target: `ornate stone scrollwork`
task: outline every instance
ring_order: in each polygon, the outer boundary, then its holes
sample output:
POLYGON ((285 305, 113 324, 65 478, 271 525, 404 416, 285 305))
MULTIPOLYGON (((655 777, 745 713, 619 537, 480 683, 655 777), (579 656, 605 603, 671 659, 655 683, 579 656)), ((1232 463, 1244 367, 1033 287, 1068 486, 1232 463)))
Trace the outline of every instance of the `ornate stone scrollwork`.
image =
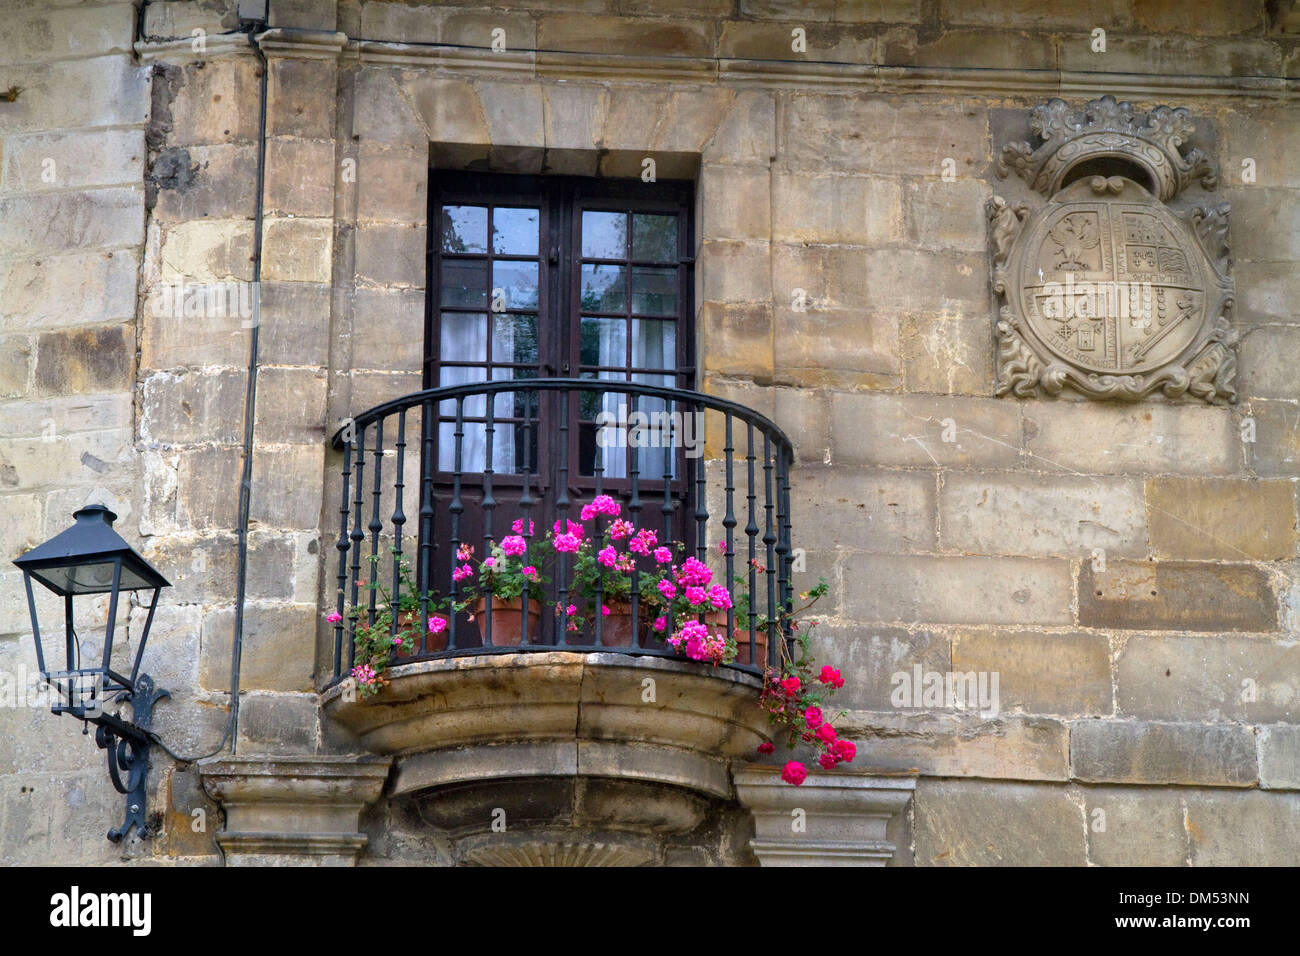
POLYGON ((1214 163, 1197 149, 1180 150, 1194 129, 1187 110, 1159 107, 1145 115, 1107 95, 1076 111, 1057 98, 1034 109, 1030 127, 1042 143, 1015 142, 1004 147, 997 171, 1004 179, 1013 170, 1048 201, 1035 208, 995 195, 988 206, 993 288, 998 300, 998 395, 1056 394, 1068 387, 1093 398, 1136 400, 1157 390, 1172 398, 1187 394, 1214 403, 1235 401, 1235 333, 1229 323, 1234 294, 1227 241, 1229 204, 1196 205, 1181 213, 1167 204, 1195 181, 1208 190, 1218 185, 1214 163))

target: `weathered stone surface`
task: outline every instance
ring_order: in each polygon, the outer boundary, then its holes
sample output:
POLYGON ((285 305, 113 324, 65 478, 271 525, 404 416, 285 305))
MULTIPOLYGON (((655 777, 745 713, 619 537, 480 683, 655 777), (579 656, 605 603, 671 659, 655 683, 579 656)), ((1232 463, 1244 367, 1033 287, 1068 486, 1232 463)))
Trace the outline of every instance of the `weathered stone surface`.
POLYGON ((899 372, 899 337, 896 317, 891 313, 823 309, 818 304, 804 310, 778 309, 775 314, 774 357, 777 380, 805 387, 826 387, 839 389, 888 388, 896 386, 899 372))
POLYGON ((264 220, 263 274, 267 280, 277 280, 316 283, 327 283, 331 280, 333 223, 328 219, 282 218, 268 217, 264 220))
POLYGON ((779 198, 773 196, 770 173, 760 168, 707 165, 702 168, 699 188, 703 196, 700 218, 696 226, 699 235, 708 239, 767 240, 774 235, 771 212, 774 202, 779 207, 779 198))
POLYGON ((903 193, 906 203, 905 226, 907 238, 928 248, 983 251, 987 244, 987 223, 984 211, 991 192, 989 186, 981 182, 966 180, 946 181, 924 180, 911 182, 903 193))
MULTIPOLYGON (((245 610, 240 683, 241 690, 256 690, 309 692, 313 690, 313 660, 318 611, 313 605, 250 603, 245 610)), ((199 683, 207 690, 229 690, 234 608, 224 607, 205 613, 202 628, 199 683)))
POLYGON ((1241 468, 1241 447, 1237 428, 1228 409, 1180 405, 1147 404, 1139 407, 1091 402, 1038 402, 1024 406, 1028 465, 1036 470, 1110 474, 1136 473, 1214 475, 1232 474, 1241 468))
POLYGON ((137 129, 84 132, 59 132, 7 138, 4 145, 3 174, 0 178, 0 189, 6 192, 23 192, 57 188, 82 188, 102 186, 131 185, 141 181, 145 155, 143 130, 137 129))
POLYGON ((1073 776, 1081 781, 1141 784, 1179 784, 1233 787, 1253 786, 1259 778, 1253 731, 1249 727, 1184 723, 1139 722, 1107 720, 1079 720, 1070 725, 1070 763, 1073 776))
POLYGON ((925 33, 891 29, 882 39, 879 62, 892 66, 953 67, 972 69, 1002 69, 1009 70, 1054 69, 1056 65, 1055 38, 1047 34, 1005 31, 953 30, 925 33))
POLYGON ((36 254, 75 250, 111 249, 140 244, 143 240, 142 189, 138 187, 112 187, 87 191, 53 192, 0 196, 0 219, 6 223, 6 229, 0 235, 0 257, 28 257, 36 254))
POLYGON ((1260 727, 1257 738, 1259 754, 1260 784, 1262 788, 1278 790, 1300 790, 1300 725, 1293 723, 1280 723, 1260 727))
POLYGON ((603 16, 558 14, 542 16, 537 23, 537 48, 541 50, 648 56, 712 56, 714 52, 714 36, 712 24, 696 20, 637 19, 603 16))
POLYGON ((883 243, 902 238, 901 190, 896 182, 877 176, 843 175, 820 175, 808 172, 779 169, 772 174, 772 238, 777 242, 865 245, 883 243))
POLYGON ((1201 631, 1272 631, 1278 628, 1277 600, 1262 569, 1246 565, 1221 565, 1187 562, 1108 562, 1105 571, 1096 570, 1090 561, 1080 567, 1078 583, 1079 623, 1089 627, 1136 629, 1171 629, 1201 631))
POLYGON ((872 96, 825 96, 797 94, 789 96, 784 110, 783 155, 791 167, 815 170, 831 168, 890 176, 940 175, 944 158, 954 158, 959 176, 986 166, 990 156, 987 116, 976 109, 938 111, 918 103, 900 104, 872 96))
MULTIPOLYGON (((260 86, 256 72, 258 65, 250 50, 250 56, 238 58, 222 58, 170 68, 155 81, 163 83, 170 100, 167 105, 170 122, 167 137, 168 145, 177 146, 231 142, 256 143, 258 132, 258 103, 260 86)), ((276 83, 277 70, 273 70, 269 83, 273 92, 271 100, 283 102, 284 92, 276 83)), ((283 131, 268 127, 272 134, 283 131)))
POLYGON ((704 302, 700 310, 702 329, 705 339, 705 369, 736 375, 747 375, 759 380, 771 380, 773 373, 773 323, 771 306, 764 303, 728 303, 704 302))
POLYGON ((422 289, 357 289, 354 301, 353 324, 352 367, 359 369, 421 371, 424 351, 424 314, 425 294, 422 289))
POLYGON ((130 56, 121 55, 42 63, 22 67, 21 83, 10 84, 22 87, 20 97, 4 106, 5 134, 63 129, 67 130, 93 127, 138 125, 144 123, 149 113, 149 71, 137 65, 130 56))
POLYGON ((1300 470, 1300 406, 1291 402, 1255 400, 1251 403, 1250 416, 1242 422, 1254 425, 1253 437, 1243 430, 1242 434, 1255 440, 1243 442, 1251 469, 1262 477, 1293 478, 1300 470))
POLYGON ((157 197, 151 213, 156 221, 169 223, 206 218, 227 219, 253 216, 256 202, 257 164, 257 149, 254 144, 223 144, 209 146, 171 147, 163 149, 151 165, 147 182, 150 197, 157 197))
POLYGON ((143 388, 143 417, 140 432, 150 440, 172 443, 217 442, 233 444, 242 442, 246 371, 239 369, 184 371, 174 373, 155 373, 145 380, 143 388))
POLYGON ((1141 483, 1133 480, 1056 475, 992 474, 967 474, 956 472, 944 476, 939 498, 939 512, 943 549, 967 553, 1057 555, 1091 558, 1095 549, 1110 556, 1142 556, 1146 554, 1144 500, 1141 483))
POLYGON ((844 570, 845 612, 852 620, 908 623, 917 622, 951 623, 1070 624, 1071 589, 1069 564, 1060 560, 1018 558, 860 555, 844 570))
POLYGON ((891 553, 933 550, 935 542, 935 480, 932 474, 914 471, 858 471, 846 476, 834 468, 807 466, 797 472, 799 495, 792 495, 792 525, 799 529, 800 540, 816 542, 818 547, 891 553))
POLYGON ((254 692, 245 696, 240 705, 239 736, 238 749, 246 753, 299 756, 316 752, 319 735, 319 704, 315 694, 297 694, 254 692))
POLYGON ((957 713, 925 713, 853 711, 839 719, 838 731, 857 742, 864 766, 894 770, 918 770, 929 776, 1029 780, 1067 780, 1069 775, 1068 729, 1064 723, 1046 718, 1013 716, 985 719, 977 715, 957 713))
POLYGON ((323 443, 325 438, 326 376, 325 370, 293 368, 267 368, 259 372, 258 381, 257 438, 268 443, 323 443))
POLYGON ((1271 640, 1220 635, 1202 637, 1133 635, 1127 639, 1115 662, 1119 711, 1124 714, 1147 719, 1255 723, 1300 720, 1300 645, 1275 642, 1271 640))
POLYGON ((905 391, 992 396, 994 346, 991 327, 984 317, 966 314, 958 310, 946 310, 937 313, 904 315, 901 323, 900 344, 903 374, 902 385, 905 391))
POLYGON ((1243 396, 1249 398, 1290 398, 1295 390, 1292 358, 1300 352, 1300 326, 1267 326, 1246 331, 1239 347, 1239 364, 1238 383, 1243 396))
POLYGON ((160 277, 165 281, 208 282, 251 281, 253 272, 251 259, 253 226, 251 220, 202 220, 180 223, 166 231, 158 257, 160 277))
POLYGON ((1186 798, 1186 826, 1190 839, 1192 866, 1252 865, 1257 866, 1293 866, 1296 858, 1295 849, 1300 842, 1300 793, 1243 792, 1237 793, 1212 790, 1190 792, 1186 798))
MULTIPOLYGON (((425 278, 424 230, 407 225, 396 225, 367 223, 358 227, 356 233, 356 268, 358 277, 383 285, 424 288, 425 278)), ((326 270, 324 281, 328 281, 329 274, 326 270)))
POLYGON ((1064 786, 923 779, 918 782, 915 804, 916 864, 921 866, 952 865, 1003 865, 1082 866, 1086 858, 1083 810, 1064 786))
MULTIPOLYGON (((774 403, 772 419, 794 443, 796 460, 821 463, 827 459, 830 446, 830 423, 828 411, 829 405, 825 394, 817 391, 804 389, 779 388, 774 390, 774 403)), ((792 483, 799 480, 797 474, 792 477, 792 483)))
POLYGON ((33 378, 34 389, 39 394, 65 395, 78 393, 115 391, 127 388, 133 371, 134 339, 130 325, 116 325, 46 333, 38 337, 33 378))
POLYGON ((1300 188, 1300 171, 1292 160, 1300 146, 1300 132, 1294 123, 1286 120, 1290 113, 1286 106, 1260 104, 1247 107, 1243 105, 1224 111, 1221 126, 1221 139, 1224 151, 1224 165, 1232 174, 1231 183, 1241 183, 1242 159, 1253 158, 1256 177, 1254 186, 1300 188))
MULTIPOLYGON (((836 25, 808 24, 804 26, 806 51, 794 51, 790 23, 723 21, 718 43, 718 55, 725 58, 768 60, 797 60, 807 58, 844 63, 875 63, 877 43, 874 29, 867 27, 836 25)), ((795 11, 786 11, 786 18, 799 16, 795 11)))
POLYGON ((769 250, 767 243, 728 241, 705 241, 700 248, 697 267, 702 276, 700 293, 704 301, 731 302, 751 302, 768 300, 771 289, 769 250))
MULTIPOLYGON (((330 286, 292 282, 265 282, 261 283, 261 324, 259 334, 259 358, 270 364, 324 366, 328 359, 330 342, 328 332, 331 309, 330 286)), ((247 349, 242 355, 246 366, 247 349)), ((396 349, 401 344, 393 341, 392 346, 396 349)))
POLYGON ((51 330, 59 327, 130 319, 134 314, 139 255, 134 249, 8 261, 0 271, 0 330, 7 332, 27 332, 34 328, 51 330))
POLYGON ((1113 711, 1112 684, 1109 643, 1105 635, 1082 633, 1048 633, 1005 631, 963 631, 954 634, 952 648, 952 670, 961 673, 986 673, 998 675, 999 710, 1073 717, 1110 715, 1113 711))
POLYGON ((833 698, 834 706, 865 711, 887 711, 896 709, 893 698, 899 673, 911 680, 914 667, 919 664, 924 672, 947 673, 951 668, 951 648, 948 636, 932 630, 885 627, 868 628, 821 623, 813 632, 814 657, 831 661, 844 673, 846 684, 833 698))
POLYGON ((944 397, 901 395, 833 394, 831 398, 832 457, 835 464, 913 467, 1009 467, 1018 464, 1021 452, 1021 423, 1019 406, 995 400, 961 400, 944 397))
MULTIPOLYGON (((333 213, 336 166, 333 143, 282 137, 268 139, 265 213, 307 217, 328 217, 333 213)), ((403 195, 423 190, 423 182, 413 179, 404 185, 403 195)), ((375 175, 379 170, 368 168, 363 171, 362 164, 358 163, 357 176, 359 183, 364 183, 366 175, 375 175)))
POLYGON ((1154 789, 1123 787, 1084 787, 1083 791, 1089 863, 1102 866, 1186 866, 1189 852, 1189 838, 1184 826, 1182 791, 1171 789, 1154 789))
POLYGON ((1093 53, 1090 34, 1081 32, 1059 44, 1058 68, 1066 71, 1140 73, 1168 76, 1191 75, 1210 75, 1226 77, 1275 76, 1282 65, 1281 53, 1276 45, 1261 39, 1236 39, 1220 38, 1209 44, 1196 38, 1166 35, 1108 33, 1106 53, 1093 53))
POLYGON ((101 55, 130 53, 129 39, 133 28, 133 15, 127 4, 103 5, 90 10, 50 8, 47 4, 27 8, 20 6, 10 12, 0 29, 0 63, 5 65, 52 60, 73 56, 86 56, 89 50, 101 55))
POLYGON ((1151 545, 1157 557, 1216 559, 1235 561, 1284 559, 1294 556, 1297 543, 1294 484, 1288 481, 1265 481, 1168 478, 1147 479, 1147 497, 1151 545))

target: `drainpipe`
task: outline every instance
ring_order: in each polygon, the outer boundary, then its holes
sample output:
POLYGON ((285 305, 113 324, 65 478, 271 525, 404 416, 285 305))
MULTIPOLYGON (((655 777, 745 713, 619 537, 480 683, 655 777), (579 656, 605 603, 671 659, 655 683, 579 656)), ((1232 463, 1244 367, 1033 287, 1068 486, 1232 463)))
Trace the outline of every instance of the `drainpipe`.
POLYGON ((266 28, 270 13, 264 9, 259 20, 240 24, 249 27, 249 39, 260 64, 258 151, 256 183, 256 198, 252 257, 253 265, 252 325, 250 338, 244 418, 244 429, 237 532, 238 537, 234 629, 231 663, 231 710, 230 727, 232 756, 236 753, 238 740, 239 689, 248 571, 248 531, 250 520, 252 469, 257 388, 260 317, 260 287, 262 268, 262 243, 266 154, 266 132, 269 64, 255 37, 255 33, 266 28))

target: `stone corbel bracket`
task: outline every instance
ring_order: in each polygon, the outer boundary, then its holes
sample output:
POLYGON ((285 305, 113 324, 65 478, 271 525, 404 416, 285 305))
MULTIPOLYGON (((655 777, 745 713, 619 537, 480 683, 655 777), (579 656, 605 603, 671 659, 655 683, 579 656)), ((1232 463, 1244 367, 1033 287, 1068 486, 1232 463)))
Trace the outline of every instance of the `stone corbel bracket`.
POLYGON ((916 787, 916 775, 828 772, 811 771, 802 785, 795 787, 781 780, 781 768, 748 763, 733 769, 733 782, 740 802, 753 814, 756 835, 749 843, 761 866, 887 866, 898 848, 886 836, 892 821, 903 813, 916 787))
POLYGON ((255 865, 354 865, 368 838, 359 830, 360 811, 379 798, 388 776, 390 759, 366 755, 337 757, 233 757, 198 763, 204 789, 225 811, 226 827, 216 836, 228 866, 255 865))

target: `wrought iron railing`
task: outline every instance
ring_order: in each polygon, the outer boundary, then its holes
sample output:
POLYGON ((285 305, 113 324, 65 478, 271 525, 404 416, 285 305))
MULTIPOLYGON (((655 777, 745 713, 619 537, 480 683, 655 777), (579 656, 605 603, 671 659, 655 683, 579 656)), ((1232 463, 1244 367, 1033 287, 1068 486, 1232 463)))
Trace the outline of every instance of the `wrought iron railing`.
MULTIPOLYGON (((742 651, 733 666, 753 673, 776 664, 793 637, 781 611, 791 608, 790 440, 769 418, 736 403, 693 391, 636 382, 542 377, 480 382, 424 390, 384 403, 349 420, 331 439, 341 456, 333 660, 334 683, 349 675, 355 662, 355 629, 364 622, 372 627, 385 603, 396 606, 404 588, 415 587, 421 621, 445 598, 455 602, 460 594, 453 555, 469 542, 482 554, 520 519, 525 536, 545 531, 552 519, 568 520, 590 496, 608 494, 620 503, 623 516, 638 527, 657 526, 656 534, 684 543, 697 559, 713 566, 734 595, 725 626, 742 651), (614 414, 612 398, 624 406, 614 414)), ((680 656, 643 620, 637 591, 640 568, 632 570, 630 643, 610 645, 602 613, 576 633, 565 626, 570 580, 566 555, 558 554, 551 583, 523 593, 519 643, 493 641, 493 601, 473 620, 463 612, 449 614, 445 631, 431 648, 428 633, 397 662, 470 654, 548 650, 615 651, 638 655, 680 656)))

